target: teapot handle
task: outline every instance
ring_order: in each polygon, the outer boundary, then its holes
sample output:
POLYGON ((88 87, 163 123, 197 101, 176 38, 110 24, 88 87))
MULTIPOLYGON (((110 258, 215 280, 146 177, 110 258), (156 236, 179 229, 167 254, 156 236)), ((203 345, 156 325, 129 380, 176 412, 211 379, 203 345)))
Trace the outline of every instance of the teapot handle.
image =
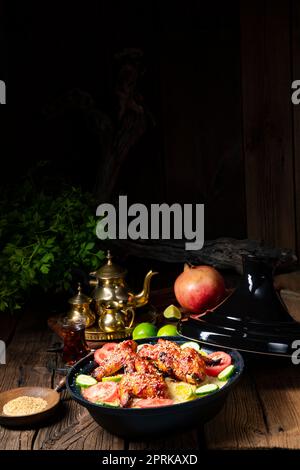
POLYGON ((127 328, 131 328, 133 324, 135 317, 135 311, 133 307, 128 307, 124 309, 125 313, 126 316, 128 313, 131 314, 131 319, 129 325, 128 324, 127 328))

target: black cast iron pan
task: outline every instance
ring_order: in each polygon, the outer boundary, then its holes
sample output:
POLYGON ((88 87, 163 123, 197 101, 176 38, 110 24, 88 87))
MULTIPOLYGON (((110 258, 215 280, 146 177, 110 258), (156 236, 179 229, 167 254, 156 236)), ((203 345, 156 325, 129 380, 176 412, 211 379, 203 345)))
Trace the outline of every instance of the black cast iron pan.
MULTIPOLYGON (((243 371, 244 366, 244 362, 241 355, 236 351, 227 351, 232 357, 236 369, 234 374, 229 380, 224 387, 216 392, 204 397, 184 403, 161 407, 140 409, 110 408, 91 403, 83 398, 75 382, 77 374, 90 374, 97 365, 93 358, 93 353, 84 358, 74 365, 70 370, 67 377, 66 384, 67 388, 73 399, 86 408, 97 423, 111 433, 127 438, 143 438, 147 436, 155 437, 164 434, 164 435, 176 432, 181 432, 187 429, 191 429, 203 424, 213 418, 222 408, 232 387, 236 384, 243 371)), ((138 344, 153 343, 157 342, 158 338, 149 338, 137 341, 138 344)), ((182 344, 186 341, 178 338, 180 337, 166 337, 166 339, 182 344)), ((201 348, 206 352, 210 353, 219 349, 210 346, 201 348)))

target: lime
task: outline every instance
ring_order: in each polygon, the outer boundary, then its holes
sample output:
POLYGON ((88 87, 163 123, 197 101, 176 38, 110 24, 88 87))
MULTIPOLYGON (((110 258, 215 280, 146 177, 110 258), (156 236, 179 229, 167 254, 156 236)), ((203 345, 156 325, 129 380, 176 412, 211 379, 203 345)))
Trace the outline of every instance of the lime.
POLYGON ((151 323, 144 322, 139 324, 135 327, 133 331, 132 336, 134 340, 139 339, 141 339, 149 337, 156 336, 157 330, 155 326, 151 323))
POLYGON ((204 351, 200 349, 198 352, 201 356, 208 357, 208 353, 207 353, 204 351))
POLYGON ((164 310, 163 314, 165 318, 170 319, 181 319, 181 313, 178 307, 177 307, 172 304, 171 304, 164 310))
POLYGON ((184 402, 189 400, 194 396, 194 392, 196 387, 184 382, 181 382, 167 381, 168 390, 171 398, 177 402, 184 402))
POLYGON ((177 336, 178 334, 176 325, 171 324, 167 324, 160 328, 157 333, 157 336, 177 336))
POLYGON ((205 351, 201 350, 200 344, 192 341, 188 341, 190 342, 183 343, 181 346, 182 349, 189 348, 195 349, 201 356, 207 357, 208 355, 205 351))
POLYGON ((198 352, 200 351, 200 347, 199 343, 194 342, 192 341, 188 341, 190 342, 183 343, 181 346, 182 349, 189 348, 194 349, 198 352))
POLYGON ((117 375, 105 377, 102 378, 102 382, 117 382, 121 381, 121 380, 123 376, 123 374, 119 374, 117 375))

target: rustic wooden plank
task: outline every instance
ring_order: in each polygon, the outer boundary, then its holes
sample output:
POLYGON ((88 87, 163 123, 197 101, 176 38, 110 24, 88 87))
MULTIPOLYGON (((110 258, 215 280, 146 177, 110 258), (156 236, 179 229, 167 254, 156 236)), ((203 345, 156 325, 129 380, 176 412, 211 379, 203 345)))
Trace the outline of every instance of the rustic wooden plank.
POLYGON ((282 299, 292 317, 297 321, 300 322, 300 271, 296 269, 296 271, 289 273, 280 274, 274 277, 274 284, 275 288, 279 291, 281 299, 282 299))
POLYGON ((287 308, 290 314, 293 318, 295 321, 300 322, 300 293, 291 291, 289 290, 284 289, 280 291, 280 296, 287 308))
POLYGON ((158 2, 161 21, 169 26, 163 30, 160 42, 160 78, 162 102, 162 117, 164 132, 164 157, 166 180, 166 201, 185 203, 198 201, 205 203, 206 215, 206 237, 214 238, 222 233, 228 236, 243 237, 246 229, 243 181, 243 168, 241 135, 239 69, 238 58, 239 54, 238 39, 239 30, 238 13, 238 5, 234 2, 219 4, 217 9, 208 3, 188 2, 180 1, 176 7, 173 3, 171 13, 165 2, 158 2), (220 70, 226 70, 225 74, 220 75, 220 70))
MULTIPOLYGON (((54 355, 46 352, 53 340, 53 335, 47 328, 46 322, 39 312, 27 312, 20 321, 18 325, 12 341, 7 350, 7 364, 0 367, 0 390, 4 390, 21 386, 33 385, 51 387, 53 371, 56 365, 56 359, 54 355)), ((22 431, 23 430, 9 430, 0 426, 0 449, 11 450, 17 449, 22 450, 29 450, 32 448, 36 432, 34 429, 22 431)))
POLYGON ((13 336, 16 326, 17 322, 17 318, 16 316, 9 313, 2 313, 1 311, 0 318, 0 340, 4 341, 6 343, 6 347, 11 340, 13 336))
POLYGON ((60 420, 47 427, 40 429, 36 436, 33 448, 35 450, 124 450, 124 440, 112 435, 99 426, 92 418, 84 407, 82 407, 70 398, 65 391, 62 397, 62 410, 60 420))
POLYGON ((234 389, 221 413, 205 427, 206 442, 209 449, 243 449, 266 448, 299 449, 299 437, 300 419, 298 411, 300 404, 300 376, 297 368, 285 360, 266 358, 253 358, 247 364, 247 371, 239 385, 234 389))
MULTIPOLYGON (((244 449, 274 447, 287 448, 299 448, 298 432, 300 425, 297 411, 300 405, 300 378, 295 367, 291 368, 285 364, 273 362, 273 366, 264 364, 259 367, 261 360, 257 364, 248 366, 250 373, 246 374, 240 383, 233 391, 223 411, 211 422, 205 426, 205 437, 207 445, 210 449, 244 449)), ((86 410, 78 405, 64 393, 61 407, 56 422, 37 431, 31 430, 17 431, 0 428, 0 449, 49 449, 53 450, 78 449, 124 449, 124 441, 104 431, 92 419, 86 410)), ((46 349, 57 339, 46 329, 46 322, 38 317, 31 319, 27 316, 17 328, 15 337, 9 348, 7 367, 0 369, 0 389, 21 385, 33 384, 50 386, 59 381, 59 376, 51 374, 55 366, 62 364, 53 353, 47 353, 46 349)), ((181 435, 159 440, 148 440, 144 442, 131 442, 126 446, 129 450, 140 449, 197 449, 202 446, 196 431, 192 431, 181 435)))
POLYGON ((157 439, 141 441, 131 441, 129 444, 129 450, 172 450, 191 449, 195 450, 200 448, 199 443, 199 437, 197 431, 191 431, 180 434, 172 436, 168 438, 157 439))
MULTIPOLYGON (((79 406, 64 393, 61 406, 53 423, 38 430, 11 430, 0 427, 0 449, 10 450, 15 449, 25 450, 30 449, 107 449, 124 449, 124 441, 109 434, 95 423, 84 408, 79 406)), ((50 346, 57 341, 57 336, 48 329, 46 319, 34 312, 28 312, 23 318, 17 328, 14 338, 7 351, 7 365, 0 369, 0 390, 29 385, 37 385, 51 387, 60 380, 54 372, 55 368, 62 366, 60 356, 46 351, 50 346)))
POLYGON ((255 239, 260 239, 272 245, 295 249, 295 229, 292 118, 290 93, 291 79, 290 26, 290 2, 283 0, 246 0, 241 3, 241 52, 242 74, 243 116, 245 171, 248 236, 255 239))
POLYGON ((290 363, 286 363, 280 362, 281 366, 277 364, 277 360, 267 361, 263 361, 259 364, 252 364, 251 368, 251 372, 264 414, 267 431, 267 435, 268 447, 273 448, 298 449, 300 445, 299 440, 300 418, 299 414, 300 404, 300 380, 299 367, 294 366, 290 363))
MULTIPOLYGON (((71 399, 67 392, 63 392, 61 401, 62 409, 60 419, 52 424, 39 430, 35 438, 33 449, 36 450, 123 450, 125 447, 124 440, 112 435, 102 428, 94 421, 85 408, 81 406, 71 399)), ((56 371, 53 378, 54 386, 60 381, 61 377, 56 371)), ((63 367, 63 363, 60 354, 57 354, 57 361, 58 367, 63 367)))
POLYGON ((298 259, 292 250, 284 248, 278 248, 262 245, 259 241, 247 239, 239 240, 232 238, 223 237, 215 240, 205 240, 203 248, 199 250, 185 250, 185 240, 110 240, 111 246, 132 256, 142 258, 148 258, 169 263, 183 263, 187 262, 195 265, 200 264, 206 264, 211 265, 220 270, 232 269, 239 273, 242 273, 242 255, 250 254, 255 256, 262 257, 276 258, 280 269, 293 266, 298 259))
POLYGON ((300 270, 296 269, 298 270, 296 270, 292 272, 279 274, 274 277, 274 285, 276 289, 280 291, 280 290, 284 289, 300 293, 300 270))
MULTIPOLYGON (((296 232, 297 250, 298 258, 300 255, 300 105, 294 106, 293 107, 294 131, 293 135, 294 137, 294 154, 295 176, 295 193, 296 215, 296 232)), ((293 56, 292 58, 293 62, 292 71, 293 75, 292 80, 300 80, 300 5, 298 0, 293 0, 292 3, 292 48, 293 56)))
POLYGON ((205 432, 206 442, 208 449, 245 449, 264 448, 268 447, 268 439, 266 426, 264 419, 263 411, 260 404, 256 389, 248 374, 244 374, 244 376, 236 387, 229 396, 222 411, 210 422, 205 425, 205 432))

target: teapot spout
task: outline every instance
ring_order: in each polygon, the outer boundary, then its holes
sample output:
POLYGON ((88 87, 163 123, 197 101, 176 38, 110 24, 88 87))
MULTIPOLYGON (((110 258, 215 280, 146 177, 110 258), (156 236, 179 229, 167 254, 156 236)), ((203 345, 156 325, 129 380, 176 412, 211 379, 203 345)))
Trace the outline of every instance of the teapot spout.
POLYGON ((135 307, 141 307, 147 304, 147 303, 149 299, 150 287, 150 283, 152 276, 153 276, 159 273, 158 272, 154 272, 150 270, 145 277, 144 281, 143 290, 139 293, 135 295, 136 294, 131 294, 130 297, 130 303, 134 304, 135 307))

